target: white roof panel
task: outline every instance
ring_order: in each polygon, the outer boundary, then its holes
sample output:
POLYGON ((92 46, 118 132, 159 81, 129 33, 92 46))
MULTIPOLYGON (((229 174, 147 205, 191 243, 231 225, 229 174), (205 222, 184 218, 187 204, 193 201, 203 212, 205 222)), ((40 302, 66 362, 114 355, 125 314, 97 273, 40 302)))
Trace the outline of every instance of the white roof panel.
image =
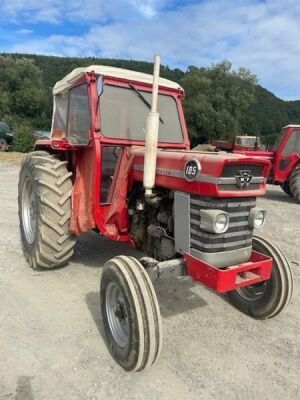
POLYGON ((282 129, 290 127, 295 127, 296 128, 300 127, 300 125, 298 124, 289 124, 285 126, 282 128, 282 129))
MULTIPOLYGON (((92 65, 88 67, 78 68, 75 69, 61 80, 56 83, 53 89, 53 93, 54 95, 65 91, 69 88, 73 86, 79 79, 87 73, 93 71, 97 74, 106 76, 119 78, 131 81, 134 81, 151 84, 153 83, 153 76, 149 74, 123 69, 114 67, 97 65, 92 65)), ((159 85, 163 87, 175 89, 179 89, 183 90, 181 86, 177 83, 160 77, 159 81, 159 85)))

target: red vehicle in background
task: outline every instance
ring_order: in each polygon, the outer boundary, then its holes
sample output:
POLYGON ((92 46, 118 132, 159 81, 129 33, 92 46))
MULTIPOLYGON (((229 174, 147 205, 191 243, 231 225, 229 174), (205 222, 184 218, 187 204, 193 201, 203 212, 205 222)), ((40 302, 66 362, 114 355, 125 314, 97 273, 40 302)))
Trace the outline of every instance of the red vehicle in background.
POLYGON ((241 151, 261 150, 261 147, 260 138, 256 136, 236 136, 235 141, 234 143, 229 141, 223 140, 213 140, 212 142, 212 146, 215 146, 216 150, 227 151, 232 152, 236 150, 241 151))
POLYGON ((271 161, 271 167, 267 182, 269 183, 281 186, 285 193, 295 198, 300 204, 300 125, 288 125, 283 127, 275 142, 272 151, 242 151, 235 149, 232 152, 245 154, 249 156, 264 158, 271 161))

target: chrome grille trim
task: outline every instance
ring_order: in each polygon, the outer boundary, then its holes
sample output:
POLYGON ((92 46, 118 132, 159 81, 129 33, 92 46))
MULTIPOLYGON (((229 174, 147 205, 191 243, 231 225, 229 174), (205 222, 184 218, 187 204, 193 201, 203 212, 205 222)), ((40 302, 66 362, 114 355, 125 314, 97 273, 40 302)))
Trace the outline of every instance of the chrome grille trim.
POLYGON ((215 198, 202 197, 194 195, 190 195, 190 246, 196 250, 209 253, 210 252, 219 252, 238 249, 242 249, 251 246, 252 242, 253 229, 249 225, 249 216, 251 208, 255 207, 256 199, 252 197, 240 198, 219 199, 215 198), (200 228, 200 209, 214 209, 221 210, 229 214, 229 226, 227 232, 220 234, 210 233, 205 231, 200 228))
MULTIPOLYGON (((227 243, 223 243, 222 246, 225 249, 238 246, 243 246, 252 243, 252 238, 247 239, 238 241, 236 241, 227 243)), ((205 249, 217 249, 221 246, 218 244, 208 244, 198 241, 191 239, 191 244, 193 244, 197 247, 201 247, 205 249)))

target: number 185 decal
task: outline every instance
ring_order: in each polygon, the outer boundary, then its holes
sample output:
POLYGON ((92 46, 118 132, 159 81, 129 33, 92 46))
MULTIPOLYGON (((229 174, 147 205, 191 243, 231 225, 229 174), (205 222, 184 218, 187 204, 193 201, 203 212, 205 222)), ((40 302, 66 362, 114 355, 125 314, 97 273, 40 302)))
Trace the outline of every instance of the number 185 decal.
POLYGON ((197 179, 201 170, 201 166, 198 160, 193 159, 188 161, 187 161, 184 168, 184 175, 185 179, 189 181, 193 181, 197 179))

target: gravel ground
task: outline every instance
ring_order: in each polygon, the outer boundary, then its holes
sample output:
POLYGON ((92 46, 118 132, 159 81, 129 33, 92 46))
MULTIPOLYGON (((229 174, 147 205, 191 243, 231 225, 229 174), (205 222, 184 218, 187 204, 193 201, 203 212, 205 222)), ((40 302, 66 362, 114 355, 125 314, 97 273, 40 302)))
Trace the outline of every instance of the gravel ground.
POLYGON ((268 208, 268 221, 262 233, 280 246, 290 259, 294 274, 295 284, 293 299, 288 308, 276 318, 265 321, 256 321, 238 312, 222 297, 187 279, 157 283, 156 288, 162 313, 164 339, 162 355, 154 368, 140 373, 125 373, 111 358, 104 344, 98 297, 99 280, 103 263, 108 259, 118 254, 129 254, 139 256, 139 253, 120 244, 110 242, 93 233, 81 237, 78 241, 75 256, 67 267, 51 271, 34 271, 27 266, 21 253, 17 212, 17 191, 18 167, 0 162, 0 176, 2 184, 0 188, 0 347, 0 399, 30 400, 35 399, 131 399, 151 400, 162 399, 229 399, 284 400, 300 398, 299 380, 300 362, 300 224, 300 206, 278 188, 270 187, 267 196, 259 201, 259 205, 268 208))

